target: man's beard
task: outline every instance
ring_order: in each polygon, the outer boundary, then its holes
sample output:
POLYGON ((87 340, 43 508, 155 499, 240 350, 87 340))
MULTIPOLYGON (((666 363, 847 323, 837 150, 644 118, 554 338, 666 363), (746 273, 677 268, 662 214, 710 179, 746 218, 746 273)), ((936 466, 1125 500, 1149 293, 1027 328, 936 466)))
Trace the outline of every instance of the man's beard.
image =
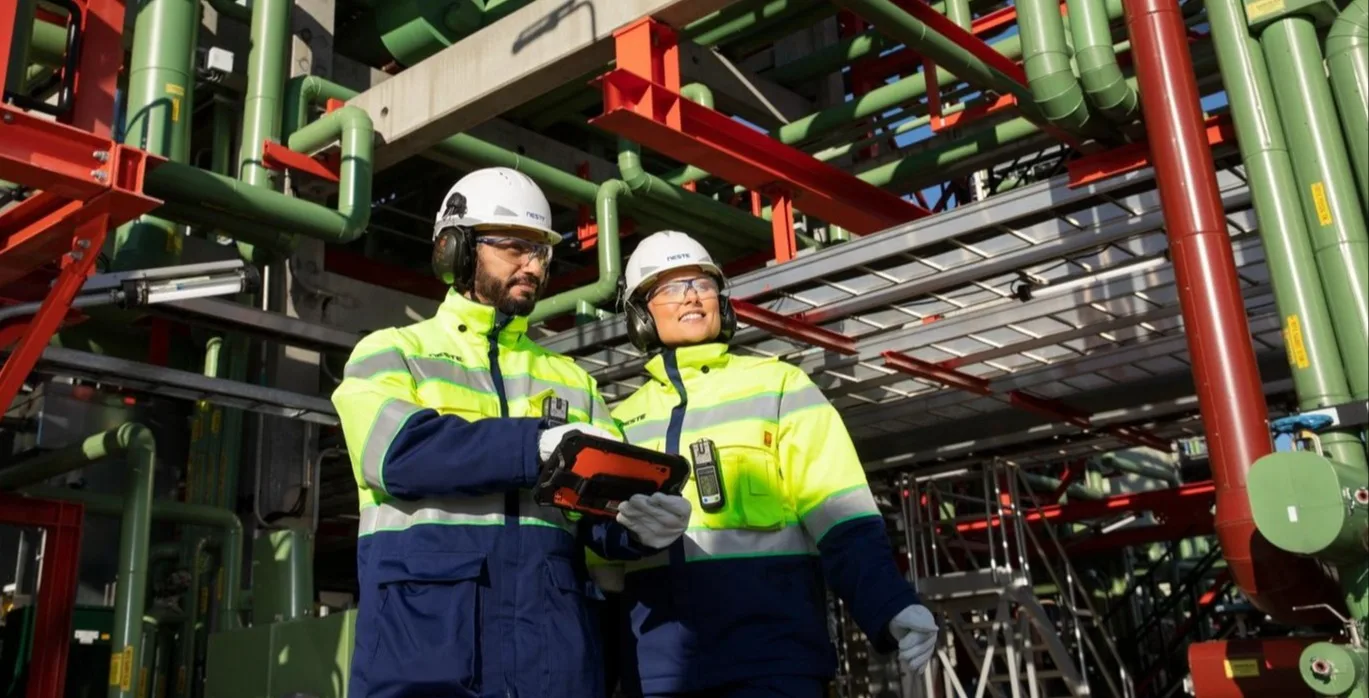
POLYGON ((503 281, 499 280, 477 268, 473 289, 477 299, 486 304, 509 316, 524 316, 531 313, 542 293, 545 281, 531 274, 516 274, 503 281), (524 298, 516 297, 511 293, 514 286, 525 282, 535 287, 535 291, 530 297, 524 298))

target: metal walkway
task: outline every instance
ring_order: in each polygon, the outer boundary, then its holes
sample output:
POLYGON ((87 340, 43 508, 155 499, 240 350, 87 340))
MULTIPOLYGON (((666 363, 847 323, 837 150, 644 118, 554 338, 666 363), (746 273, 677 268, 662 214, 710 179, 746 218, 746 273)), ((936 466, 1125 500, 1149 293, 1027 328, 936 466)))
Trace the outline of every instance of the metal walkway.
MULTIPOLYGON (((1117 436, 1098 433, 1107 424, 1150 422, 1151 434, 1165 440, 1199 433, 1173 268, 1170 263, 1152 171, 1147 169, 1075 189, 1061 176, 732 279, 732 296, 854 339, 856 354, 845 355, 744 325, 732 344, 738 353, 781 357, 803 367, 839 407, 870 471, 999 454, 1020 465, 1124 445, 1117 436), (894 369, 882 355, 890 350, 988 381, 988 395, 962 391, 894 369), (1091 416, 1090 431, 1012 408, 1021 392, 1029 398, 1057 399, 1091 416)), ((1247 187, 1238 164, 1217 171, 1258 355, 1280 359, 1282 340, 1247 187)), ((610 404, 641 384, 643 357, 625 341, 624 324, 615 317, 540 339, 548 348, 573 356, 596 377, 610 404)), ((1287 390, 1287 381, 1275 379, 1265 386, 1269 392, 1287 390)))

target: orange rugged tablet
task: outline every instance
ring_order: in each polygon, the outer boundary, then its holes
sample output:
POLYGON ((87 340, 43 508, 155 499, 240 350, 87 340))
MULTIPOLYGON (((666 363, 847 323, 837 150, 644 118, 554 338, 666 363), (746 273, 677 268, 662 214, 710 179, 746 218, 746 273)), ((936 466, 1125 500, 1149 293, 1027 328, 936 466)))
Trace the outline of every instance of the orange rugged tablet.
POLYGON ((542 472, 533 492, 535 501, 542 505, 604 516, 616 516, 618 504, 637 494, 649 495, 656 492, 678 495, 688 479, 689 463, 685 458, 582 433, 576 433, 567 436, 552 454, 542 472))

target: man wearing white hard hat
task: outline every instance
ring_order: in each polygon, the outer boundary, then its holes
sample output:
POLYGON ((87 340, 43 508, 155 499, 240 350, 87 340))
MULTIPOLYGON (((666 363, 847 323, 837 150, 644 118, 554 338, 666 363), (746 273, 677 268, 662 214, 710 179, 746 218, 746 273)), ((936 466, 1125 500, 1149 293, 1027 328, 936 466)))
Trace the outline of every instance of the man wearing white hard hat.
POLYGON ((590 600, 597 594, 585 568, 585 548, 609 559, 633 559, 662 549, 680 535, 688 521, 689 508, 682 498, 641 499, 632 510, 656 515, 652 522, 570 519, 559 510, 539 506, 529 494, 548 456, 566 435, 579 431, 617 439, 619 433, 592 379, 570 359, 545 350, 526 336, 528 317, 544 289, 553 247, 558 241, 547 200, 531 178, 508 168, 476 170, 457 182, 442 200, 434 225, 433 268, 452 289, 434 317, 405 327, 382 329, 361 340, 350 357, 343 381, 333 395, 355 473, 360 501, 358 555, 360 596, 349 698, 496 696, 601 698, 602 656, 590 600), (567 424, 542 415, 545 398, 565 400, 567 424))
MULTIPOLYGON (((897 651, 902 666, 919 673, 935 650, 937 623, 896 567, 885 526, 849 436, 836 410, 800 369, 777 359, 734 355, 727 348, 737 324, 723 273, 704 247, 682 232, 662 232, 643 239, 627 263, 622 291, 630 340, 649 356, 646 383, 612 412, 630 443, 683 455, 695 464, 684 494, 694 509, 688 531, 664 552, 624 564, 624 599, 631 631, 627 639, 638 676, 625 681, 630 694, 653 696, 709 696, 715 698, 819 698, 836 670, 836 655, 827 631, 824 583, 843 600, 878 652, 897 651)), ((631 525, 654 515, 626 504, 618 520, 631 525)))

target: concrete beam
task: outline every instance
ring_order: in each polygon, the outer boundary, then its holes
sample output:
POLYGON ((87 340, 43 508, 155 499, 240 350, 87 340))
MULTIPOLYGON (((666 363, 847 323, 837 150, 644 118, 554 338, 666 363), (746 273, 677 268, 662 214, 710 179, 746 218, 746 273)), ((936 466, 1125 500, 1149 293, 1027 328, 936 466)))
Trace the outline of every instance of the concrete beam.
POLYGON ((610 62, 614 58, 613 32, 647 15, 678 28, 731 4, 733 0, 537 0, 349 101, 366 110, 374 122, 377 134, 375 168, 383 169, 426 150, 445 137, 468 130, 556 86, 610 62))
POLYGON ((789 123, 814 111, 814 106, 808 99, 778 84, 760 77, 714 50, 688 41, 680 43, 680 68, 683 83, 703 82, 713 89, 717 110, 738 115, 764 128, 771 129, 789 123))

